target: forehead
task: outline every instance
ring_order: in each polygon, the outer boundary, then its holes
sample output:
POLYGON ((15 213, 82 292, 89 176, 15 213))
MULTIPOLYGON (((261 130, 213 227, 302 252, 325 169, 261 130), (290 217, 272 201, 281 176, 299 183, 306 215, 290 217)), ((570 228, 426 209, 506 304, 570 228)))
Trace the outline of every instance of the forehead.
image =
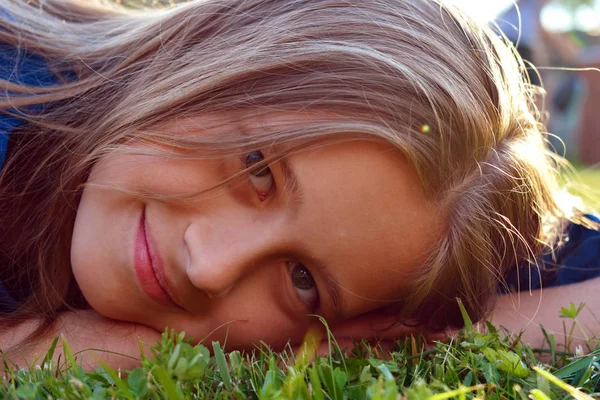
POLYGON ((305 237, 301 239, 329 265, 329 272, 339 284, 342 296, 350 313, 355 315, 383 306, 389 301, 396 300, 406 288, 408 278, 419 272, 430 250, 439 237, 443 224, 443 220, 437 206, 427 198, 414 170, 400 152, 390 146, 363 140, 331 144, 289 156, 305 194, 305 201, 297 221, 297 231, 305 237))

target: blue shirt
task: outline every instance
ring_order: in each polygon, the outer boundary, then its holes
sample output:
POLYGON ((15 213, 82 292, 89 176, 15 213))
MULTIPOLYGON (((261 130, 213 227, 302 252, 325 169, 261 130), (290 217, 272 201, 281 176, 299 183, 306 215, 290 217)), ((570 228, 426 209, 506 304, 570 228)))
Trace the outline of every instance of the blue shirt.
MULTIPOLYGON (((580 282, 600 276, 600 231, 592 230, 576 224, 570 224, 567 229, 565 241, 561 246, 555 249, 555 255, 547 254, 539 259, 539 270, 535 265, 529 264, 519 267, 512 268, 505 277, 509 291, 536 289, 542 287, 552 287, 580 282)), ((596 222, 600 222, 598 217, 591 215, 586 216, 596 222)), ((506 288, 502 288, 500 292, 507 292, 506 288)))
MULTIPOLYGON (((6 44, 0 43, 0 78, 16 83, 32 86, 44 87, 58 84, 60 83, 56 76, 49 70, 43 57, 14 47, 6 44)), ((2 167, 7 150, 8 142, 9 132, 25 122, 23 120, 10 115, 0 110, 0 170, 2 167)), ((5 95, 1 91, 0 94, 5 95)))

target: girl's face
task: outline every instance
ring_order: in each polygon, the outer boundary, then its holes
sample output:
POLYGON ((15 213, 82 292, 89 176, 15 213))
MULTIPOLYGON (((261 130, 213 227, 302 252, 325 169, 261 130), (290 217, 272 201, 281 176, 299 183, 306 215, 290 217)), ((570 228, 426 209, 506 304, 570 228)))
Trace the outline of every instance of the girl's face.
MULTIPOLYGON (((282 162, 273 163, 266 169, 258 169, 215 190, 184 200, 161 200, 143 199, 126 191, 142 192, 160 196, 188 194, 214 185, 267 156, 269 149, 259 149, 244 156, 217 160, 198 160, 128 154, 109 156, 96 163, 88 180, 97 185, 85 187, 78 210, 73 235, 71 258, 74 275, 85 298, 96 311, 108 317, 147 325, 161 331, 166 327, 184 331, 195 339, 227 340, 228 345, 244 345, 262 340, 278 348, 288 341, 298 342, 315 319, 307 314, 320 314, 332 325, 382 307, 399 298, 408 276, 422 264, 441 231, 443 217, 425 196, 415 173, 399 152, 383 144, 361 140, 341 143, 325 143, 320 147, 291 154, 282 162), (119 192, 101 185, 126 189, 119 192)), ((203 119, 195 118, 168 128, 174 134, 213 134, 200 128, 203 119)), ((244 127, 251 135, 253 127, 244 127)), ((264 122, 259 129, 269 129, 264 122)))

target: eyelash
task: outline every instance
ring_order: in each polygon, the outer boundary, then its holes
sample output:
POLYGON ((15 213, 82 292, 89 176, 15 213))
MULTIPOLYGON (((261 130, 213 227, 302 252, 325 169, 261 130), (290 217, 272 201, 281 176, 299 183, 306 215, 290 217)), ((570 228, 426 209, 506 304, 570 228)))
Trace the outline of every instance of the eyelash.
POLYGON ((250 169, 248 172, 248 178, 250 183, 256 191, 261 202, 266 200, 268 196, 272 193, 275 188, 275 181, 271 170, 268 164, 264 164, 250 170, 254 164, 260 164, 264 159, 264 154, 260 151, 254 151, 244 155, 241 160, 243 169, 250 169), (262 188, 258 186, 264 186, 262 188))
POLYGON ((303 304, 309 313, 314 313, 318 309, 320 302, 320 297, 317 283, 316 282, 309 270, 304 264, 297 262, 287 262, 287 266, 288 272, 290 278, 290 282, 292 285, 300 302, 303 304), (293 281, 294 278, 292 274, 299 269, 304 270, 308 276, 313 286, 309 289, 302 289, 297 286, 293 281), (307 291, 309 290, 315 290, 315 295, 313 300, 307 301, 300 296, 300 291, 307 291))

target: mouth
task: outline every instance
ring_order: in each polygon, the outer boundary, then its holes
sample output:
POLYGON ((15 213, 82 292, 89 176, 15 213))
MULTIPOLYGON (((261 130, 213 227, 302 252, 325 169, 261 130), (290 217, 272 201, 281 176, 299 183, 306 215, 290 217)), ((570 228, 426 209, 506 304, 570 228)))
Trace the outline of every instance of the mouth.
POLYGON ((169 294, 168 287, 163 269, 156 252, 152 246, 152 241, 147 230, 146 219, 146 209, 145 206, 142 212, 134 245, 134 265, 136 274, 139 282, 142 289, 151 299, 160 304, 166 306, 181 308, 173 299, 169 294))

